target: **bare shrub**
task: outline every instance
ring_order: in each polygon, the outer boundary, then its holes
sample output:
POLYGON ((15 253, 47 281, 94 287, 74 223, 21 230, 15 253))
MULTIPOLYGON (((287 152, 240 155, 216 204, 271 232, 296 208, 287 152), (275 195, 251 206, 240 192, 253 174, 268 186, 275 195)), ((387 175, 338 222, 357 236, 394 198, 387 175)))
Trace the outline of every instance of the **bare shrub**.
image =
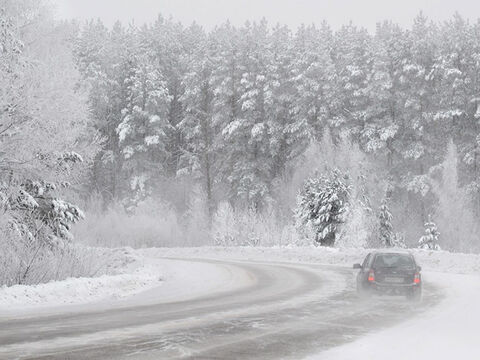
POLYGON ((212 236, 216 245, 227 246, 279 246, 293 244, 299 244, 299 238, 292 223, 285 223, 277 215, 276 211, 272 208, 259 212, 252 209, 241 210, 232 208, 227 202, 222 202, 214 215, 212 225, 212 236))
POLYGON ((106 249, 96 249, 68 244, 62 248, 48 246, 39 241, 26 239, 12 229, 7 217, 5 216, 0 219, 0 261, 0 285, 11 286, 17 284, 24 284, 29 285, 42 283, 54 280, 61 280, 71 277, 86 277, 97 276, 111 272, 112 266, 118 261, 113 259, 119 255, 118 251, 114 252, 106 249))
POLYGON ((117 203, 109 207, 107 210, 103 211, 99 200, 94 199, 90 203, 86 212, 86 219, 80 223, 74 228, 73 232, 77 241, 83 244, 94 246, 104 246, 108 247, 131 246, 137 248, 141 247, 164 246, 175 246, 184 245, 184 234, 175 211, 168 205, 161 202, 150 199, 139 204, 136 208, 134 213, 128 213, 122 205, 117 203))

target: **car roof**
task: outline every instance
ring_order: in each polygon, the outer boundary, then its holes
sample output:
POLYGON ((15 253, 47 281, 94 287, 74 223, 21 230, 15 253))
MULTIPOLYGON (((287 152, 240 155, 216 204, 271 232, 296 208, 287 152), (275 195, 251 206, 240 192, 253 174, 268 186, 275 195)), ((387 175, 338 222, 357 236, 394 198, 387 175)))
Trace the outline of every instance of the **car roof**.
POLYGON ((370 252, 373 254, 394 254, 413 255, 410 251, 403 249, 380 249, 370 252))

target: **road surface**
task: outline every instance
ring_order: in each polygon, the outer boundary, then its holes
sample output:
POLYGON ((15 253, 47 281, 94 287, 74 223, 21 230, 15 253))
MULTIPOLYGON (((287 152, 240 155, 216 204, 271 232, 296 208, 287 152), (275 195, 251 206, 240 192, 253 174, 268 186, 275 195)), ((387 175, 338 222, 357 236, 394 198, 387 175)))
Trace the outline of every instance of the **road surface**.
POLYGON ((361 301, 355 295, 353 270, 343 267, 278 263, 240 262, 224 262, 198 259, 189 261, 207 262, 232 273, 242 272, 248 280, 233 288, 216 290, 198 297, 177 302, 171 301, 134 306, 122 306, 99 310, 92 307, 87 311, 83 311, 0 320, 0 359, 258 359, 296 359, 349 342, 371 331, 387 327, 420 313, 440 300, 441 292, 435 287, 424 284, 424 298, 421 304, 409 303, 402 299, 390 298, 377 298, 361 301))

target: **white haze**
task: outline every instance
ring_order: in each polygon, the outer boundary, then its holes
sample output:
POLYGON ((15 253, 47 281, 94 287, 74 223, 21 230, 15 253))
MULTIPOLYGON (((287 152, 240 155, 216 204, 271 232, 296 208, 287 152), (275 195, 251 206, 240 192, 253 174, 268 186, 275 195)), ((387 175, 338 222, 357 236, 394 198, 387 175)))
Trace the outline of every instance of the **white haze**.
POLYGON ((351 21, 358 26, 364 27, 373 32, 378 21, 390 20, 404 27, 410 27, 413 19, 421 10, 428 17, 437 21, 446 21, 456 12, 468 19, 474 20, 480 12, 480 2, 472 0, 461 0, 457 1, 443 0, 410 0, 398 1, 372 0, 251 0, 234 1, 230 0, 84 0, 50 0, 57 6, 57 19, 75 19, 84 20, 92 18, 99 18, 106 24, 110 26, 117 20, 127 23, 133 20, 138 24, 154 21, 159 13, 167 17, 171 16, 184 24, 195 22, 209 29, 228 20, 235 25, 241 25, 246 21, 258 20, 265 16, 271 24, 280 23, 295 28, 302 24, 320 23, 325 19, 335 30, 351 21))

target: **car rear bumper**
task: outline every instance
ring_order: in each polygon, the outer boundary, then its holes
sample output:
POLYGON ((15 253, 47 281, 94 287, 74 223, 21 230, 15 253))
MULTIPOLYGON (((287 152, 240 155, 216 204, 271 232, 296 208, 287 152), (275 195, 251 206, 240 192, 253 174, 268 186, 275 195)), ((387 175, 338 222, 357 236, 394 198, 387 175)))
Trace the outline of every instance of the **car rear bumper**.
POLYGON ((404 295, 416 291, 421 288, 420 284, 413 283, 405 284, 399 284, 385 283, 373 282, 369 284, 369 289, 372 291, 383 294, 400 295, 404 295))

